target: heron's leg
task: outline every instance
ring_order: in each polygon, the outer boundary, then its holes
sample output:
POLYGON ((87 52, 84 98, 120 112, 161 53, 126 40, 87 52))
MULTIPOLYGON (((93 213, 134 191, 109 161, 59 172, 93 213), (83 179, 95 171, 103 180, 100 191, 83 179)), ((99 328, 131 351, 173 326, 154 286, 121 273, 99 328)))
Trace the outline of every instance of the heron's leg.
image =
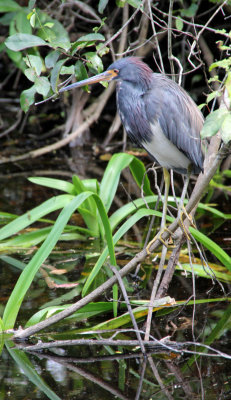
POLYGON ((165 168, 163 168, 164 179, 165 185, 165 189, 163 205, 163 210, 162 214, 160 231, 157 234, 148 244, 146 248, 147 253, 150 254, 150 247, 158 238, 166 247, 166 244, 162 237, 163 232, 167 230, 171 233, 173 233, 169 231, 166 226, 167 206, 168 202, 168 198, 170 183, 170 175, 167 169, 165 168))
POLYGON ((166 227, 166 223, 167 209, 168 199, 170 183, 170 175, 167 169, 165 168, 163 168, 164 179, 165 185, 165 190, 164 197, 163 210, 161 222, 161 230, 165 229, 166 227))
POLYGON ((191 169, 192 171, 191 163, 188 168, 187 173, 186 179, 184 183, 183 189, 178 208, 178 216, 179 224, 184 232, 188 240, 190 239, 189 236, 188 232, 187 232, 183 221, 182 214, 185 214, 188 219, 193 226, 194 226, 193 219, 192 221, 192 216, 188 214, 184 206, 184 202, 186 195, 189 182, 191 174, 191 169))

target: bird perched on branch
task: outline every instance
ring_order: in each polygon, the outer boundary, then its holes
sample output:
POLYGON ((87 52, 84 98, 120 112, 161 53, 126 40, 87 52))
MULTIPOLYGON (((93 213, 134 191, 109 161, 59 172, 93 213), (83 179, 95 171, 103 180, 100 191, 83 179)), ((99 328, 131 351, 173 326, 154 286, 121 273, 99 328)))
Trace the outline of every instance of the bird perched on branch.
POLYGON ((169 174, 167 170, 172 169, 178 173, 185 174, 193 173, 198 175, 203 169, 203 164, 204 158, 202 150, 200 134, 203 124, 203 118, 195 103, 183 88, 163 74, 153 72, 148 65, 136 57, 127 57, 119 60, 110 65, 106 71, 100 74, 62 88, 59 92, 103 81, 117 80, 117 106, 121 120, 128 135, 137 145, 144 148, 154 160, 164 168, 165 188, 165 198, 164 211, 166 216, 167 200, 170 181, 169 174))

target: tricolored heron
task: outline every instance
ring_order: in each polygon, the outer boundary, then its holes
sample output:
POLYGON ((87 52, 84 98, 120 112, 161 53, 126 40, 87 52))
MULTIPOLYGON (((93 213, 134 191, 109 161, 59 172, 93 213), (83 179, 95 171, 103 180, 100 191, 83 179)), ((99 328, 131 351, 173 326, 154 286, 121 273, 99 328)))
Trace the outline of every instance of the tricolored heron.
POLYGON ((189 169, 193 174, 199 174, 203 169, 203 162, 204 158, 201 146, 200 131, 203 124, 203 118, 201 113, 192 99, 179 85, 165 75, 158 73, 153 73, 149 66, 136 57, 127 57, 119 60, 110 65, 106 71, 100 74, 62 88, 59 92, 103 81, 108 81, 117 80, 117 106, 121 120, 128 135, 139 147, 143 147, 156 162, 164 167, 165 189, 165 198, 162 223, 161 227, 165 226, 165 221, 167 209, 167 199, 170 183, 170 179, 168 169, 171 169, 182 174, 188 174, 189 169))

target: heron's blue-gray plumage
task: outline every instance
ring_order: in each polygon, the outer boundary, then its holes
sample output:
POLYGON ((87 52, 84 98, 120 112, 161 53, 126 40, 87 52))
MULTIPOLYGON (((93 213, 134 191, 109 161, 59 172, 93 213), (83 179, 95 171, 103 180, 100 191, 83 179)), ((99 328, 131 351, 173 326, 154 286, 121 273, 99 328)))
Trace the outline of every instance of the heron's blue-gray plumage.
POLYGON ((128 134, 133 141, 140 146, 145 148, 153 158, 161 165, 167 168, 171 168, 181 173, 187 173, 188 164, 192 163, 192 172, 199 173, 203 168, 203 155, 201 147, 200 133, 203 123, 203 118, 195 103, 185 91, 177 84, 166 76, 161 74, 153 73, 151 69, 138 58, 134 57, 129 57, 117 61, 110 66, 108 70, 114 69, 118 70, 117 97, 117 105, 122 122, 128 134))

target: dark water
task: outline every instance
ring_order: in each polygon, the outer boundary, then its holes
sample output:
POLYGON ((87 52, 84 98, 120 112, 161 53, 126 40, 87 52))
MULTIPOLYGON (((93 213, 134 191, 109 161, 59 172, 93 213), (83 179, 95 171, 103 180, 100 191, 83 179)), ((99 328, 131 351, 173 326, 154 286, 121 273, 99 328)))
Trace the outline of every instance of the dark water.
MULTIPOLYGON (((0 339, 6 342, 1 354, 0 373, 0 399, 87 399, 91 400, 124 399, 204 399, 208 400, 231 399, 231 358, 225 358, 220 355, 211 357, 205 354, 192 361, 192 355, 185 352, 157 351, 145 359, 138 349, 104 346, 77 346, 61 347, 35 353, 21 351, 8 336, 0 339)), ((179 308, 167 315, 154 314, 151 334, 158 339, 171 335, 171 340, 179 342, 193 341, 204 342, 226 311, 228 323, 219 332, 210 346, 230 356, 230 336, 231 318, 227 301, 200 305, 195 308, 191 306, 179 308), (194 318, 194 326, 192 330, 192 318, 194 318)), ((19 215, 55 194, 52 190, 36 186, 26 180, 28 165, 23 165, 21 174, 14 176, 15 171, 9 173, 8 177, 1 181, 1 191, 0 210, 14 213, 19 215)), ((90 270, 95 260, 88 256, 99 249, 97 241, 84 242, 63 242, 47 260, 54 266, 67 268, 67 278, 72 283, 90 270)), ((73 290, 48 288, 41 274, 37 274, 18 316, 16 327, 23 325, 42 306, 73 290)), ((81 328, 89 328, 95 324, 113 317, 111 313, 88 319, 57 325, 49 334, 37 335, 45 341, 55 337, 58 331, 59 338, 78 338, 77 330, 81 328)), ((21 271, 0 259, 0 310, 1 314, 21 271)), ((192 279, 183 273, 177 273, 174 277, 168 294, 178 300, 189 298, 192 294, 192 279)), ((195 282, 197 298, 212 298, 224 296, 220 285, 207 279, 197 278, 195 282)), ((117 249, 125 253, 124 260, 121 256, 121 265, 139 250, 134 246, 135 238, 132 234, 128 239, 128 249, 124 243, 117 249)), ((150 293, 139 281, 135 284, 131 275, 128 278, 131 285, 135 285, 131 297, 136 298, 150 298, 150 293)), ((31 256, 29 249, 11 254, 16 259, 27 263, 31 256)), ((67 302, 71 303, 77 300, 79 296, 78 289, 67 302)), ((64 179, 70 179, 71 173, 66 165, 61 168, 66 171, 64 179)), ((139 328, 145 331, 145 319, 140 319, 139 328)), ((94 167, 97 174, 104 163, 101 162, 94 167)), ((131 339, 130 333, 123 332, 122 338, 131 339)), ((34 165, 34 170, 30 175, 41 167, 41 165, 34 165)), ((47 165, 48 177, 49 169, 54 171, 54 166, 47 165)), ((224 284, 225 292, 229 292, 229 286, 224 284)), ((108 300, 108 295, 101 300, 108 300)), ((57 171, 61 167, 58 162, 57 171)), ((191 345, 190 349, 196 351, 191 345)), ((143 268, 151 268, 149 265, 143 268)))

